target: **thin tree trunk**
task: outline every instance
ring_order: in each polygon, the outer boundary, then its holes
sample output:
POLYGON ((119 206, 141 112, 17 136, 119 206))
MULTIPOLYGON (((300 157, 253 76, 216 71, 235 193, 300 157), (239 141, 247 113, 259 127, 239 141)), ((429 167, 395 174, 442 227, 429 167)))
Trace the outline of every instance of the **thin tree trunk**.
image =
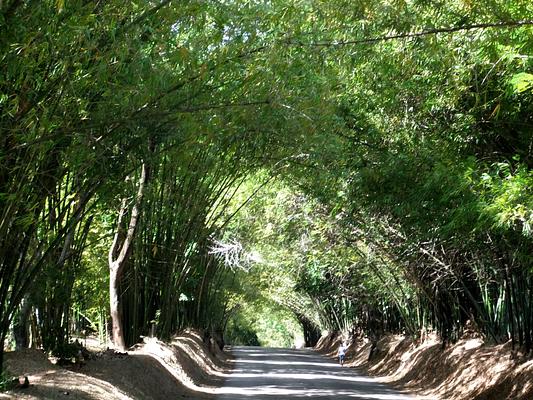
POLYGON ((110 274, 109 286, 110 294, 110 314, 112 322, 112 340, 115 346, 120 350, 124 350, 126 346, 123 324, 120 306, 120 295, 119 291, 120 283, 124 274, 125 266, 128 260, 140 213, 140 209, 143 199, 145 186, 147 179, 147 168, 145 163, 143 163, 137 192, 131 214, 127 232, 124 239, 121 231, 122 227, 122 221, 126 213, 127 205, 126 200, 123 200, 118 220, 116 233, 108 255, 108 259, 110 274))

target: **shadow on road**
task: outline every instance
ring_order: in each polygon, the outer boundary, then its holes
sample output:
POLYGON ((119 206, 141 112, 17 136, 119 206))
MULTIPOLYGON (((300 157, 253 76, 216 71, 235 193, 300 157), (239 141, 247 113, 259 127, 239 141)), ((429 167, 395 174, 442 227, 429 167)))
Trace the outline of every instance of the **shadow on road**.
POLYGON ((220 389, 218 399, 235 400, 252 398, 257 399, 295 399, 302 398, 325 399, 347 399, 402 400, 413 399, 413 397, 403 394, 377 382, 372 378, 359 375, 352 369, 344 368, 333 362, 310 350, 276 349, 253 347, 236 347, 231 351, 235 357, 235 368, 229 377, 224 387, 220 389))

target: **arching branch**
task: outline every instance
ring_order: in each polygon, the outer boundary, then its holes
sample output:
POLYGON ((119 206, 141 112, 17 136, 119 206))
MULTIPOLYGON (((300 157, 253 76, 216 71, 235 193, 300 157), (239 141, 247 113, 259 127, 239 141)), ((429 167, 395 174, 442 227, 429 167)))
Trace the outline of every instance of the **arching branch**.
POLYGON ((351 45, 355 45, 372 44, 380 42, 409 38, 414 38, 439 34, 448 34, 456 32, 473 30, 478 29, 506 29, 515 28, 523 26, 533 26, 533 20, 523 20, 521 21, 507 21, 488 23, 482 23, 465 25, 450 27, 446 27, 423 30, 418 32, 408 32, 376 37, 352 40, 335 40, 311 43, 307 43, 296 41, 289 41, 291 45, 307 46, 316 47, 335 47, 351 45))

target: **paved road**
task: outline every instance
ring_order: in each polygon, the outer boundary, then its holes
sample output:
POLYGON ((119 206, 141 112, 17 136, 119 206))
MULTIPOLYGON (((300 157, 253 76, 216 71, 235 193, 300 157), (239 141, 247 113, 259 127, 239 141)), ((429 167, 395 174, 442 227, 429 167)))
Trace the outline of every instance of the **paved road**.
POLYGON ((219 392, 217 399, 224 400, 238 400, 247 399, 262 400, 310 398, 314 400, 325 399, 331 399, 406 400, 415 398, 392 389, 383 384, 377 383, 374 379, 360 375, 352 369, 342 367, 334 362, 310 350, 274 349, 255 347, 235 347, 232 352, 235 357, 235 369, 219 392))

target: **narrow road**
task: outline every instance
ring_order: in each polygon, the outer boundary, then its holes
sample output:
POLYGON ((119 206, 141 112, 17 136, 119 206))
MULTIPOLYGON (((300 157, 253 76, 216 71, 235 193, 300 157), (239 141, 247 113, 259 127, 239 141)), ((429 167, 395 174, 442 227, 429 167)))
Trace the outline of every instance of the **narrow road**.
POLYGON ((331 399, 406 400, 415 398, 392 389, 383 384, 377 382, 372 378, 360 375, 352 369, 343 367, 311 350, 275 349, 255 347, 235 347, 232 352, 235 358, 235 369, 226 381, 224 387, 220 389, 217 398, 221 400, 261 399, 297 399, 301 398, 322 399, 331 399))

